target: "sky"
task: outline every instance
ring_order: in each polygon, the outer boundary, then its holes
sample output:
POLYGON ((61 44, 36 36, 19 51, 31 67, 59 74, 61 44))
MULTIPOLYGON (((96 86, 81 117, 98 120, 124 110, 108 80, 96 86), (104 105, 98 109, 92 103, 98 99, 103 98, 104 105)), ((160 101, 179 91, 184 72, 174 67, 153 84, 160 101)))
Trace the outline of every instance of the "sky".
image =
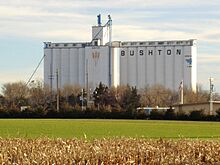
MULTIPOLYGON (((168 40, 197 39, 197 51, 198 69, 197 74, 198 83, 205 89, 209 89, 209 77, 214 77, 215 92, 220 93, 220 4, 219 0, 184 0, 180 1, 174 0, 55 0, 0 0, 0 7, 0 87, 5 83, 12 82, 23 81, 27 82, 43 55, 43 42, 47 41, 56 42, 79 42, 91 40, 91 26, 97 25, 97 15, 102 14, 103 23, 107 20, 107 15, 110 14, 113 21, 113 40, 118 41, 135 41, 168 40)), ((43 80, 43 65, 41 64, 33 79, 38 80, 43 80)))

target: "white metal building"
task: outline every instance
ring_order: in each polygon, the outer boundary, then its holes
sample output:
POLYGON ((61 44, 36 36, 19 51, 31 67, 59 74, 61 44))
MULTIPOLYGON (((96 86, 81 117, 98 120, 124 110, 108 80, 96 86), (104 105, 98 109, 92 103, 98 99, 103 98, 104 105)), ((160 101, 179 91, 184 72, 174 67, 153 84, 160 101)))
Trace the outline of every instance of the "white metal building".
POLYGON ((58 72, 58 83, 60 88, 67 84, 78 85, 87 88, 93 88, 101 82, 109 86, 127 85, 136 86, 138 89, 157 84, 160 84, 173 90, 178 90, 180 82, 183 80, 185 86, 189 87, 195 90, 197 81, 197 55, 196 40, 190 39, 191 40, 165 41, 139 41, 133 42, 115 41, 111 41, 111 17, 103 27, 101 24, 101 19, 99 14, 98 19, 98 25, 92 27, 92 41, 85 43, 57 43, 45 42, 44 52, 45 56, 44 63, 44 82, 49 85, 55 88, 57 84, 56 77, 56 72, 58 72))

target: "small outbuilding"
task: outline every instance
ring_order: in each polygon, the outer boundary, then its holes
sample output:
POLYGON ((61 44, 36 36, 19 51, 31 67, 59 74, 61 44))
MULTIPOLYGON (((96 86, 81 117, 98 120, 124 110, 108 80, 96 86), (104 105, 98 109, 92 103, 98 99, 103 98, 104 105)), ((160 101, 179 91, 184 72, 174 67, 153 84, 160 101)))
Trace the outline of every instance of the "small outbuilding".
POLYGON ((150 115, 152 111, 156 111, 162 114, 165 114, 167 110, 172 108, 174 111, 174 108, 172 107, 162 107, 156 106, 154 107, 139 107, 137 108, 137 112, 143 111, 146 115, 150 115))
POLYGON ((192 112, 193 111, 204 111, 202 112, 206 115, 214 115, 218 114, 216 113, 220 108, 220 101, 207 101, 209 102, 193 103, 183 104, 179 104, 173 105, 174 108, 176 113, 179 114, 188 114, 192 112))

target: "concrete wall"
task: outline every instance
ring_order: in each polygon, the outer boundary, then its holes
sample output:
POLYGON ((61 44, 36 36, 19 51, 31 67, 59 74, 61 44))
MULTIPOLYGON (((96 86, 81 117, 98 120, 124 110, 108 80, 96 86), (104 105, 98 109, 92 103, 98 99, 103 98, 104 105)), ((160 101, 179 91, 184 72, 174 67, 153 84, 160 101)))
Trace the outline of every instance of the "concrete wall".
POLYGON ((122 46, 120 48, 120 52, 121 56, 120 61, 120 81, 122 85, 128 85, 135 86, 139 88, 143 88, 149 85, 149 86, 159 84, 176 91, 178 90, 180 83, 183 80, 185 86, 196 90, 197 75, 196 46, 195 40, 186 40, 184 41, 178 41, 138 42, 122 42, 122 46))
MULTIPOLYGON (((85 70, 86 75, 84 76, 88 76, 88 82, 89 88, 93 88, 97 86, 101 82, 107 85, 109 84, 109 47, 105 46, 99 46, 95 47, 86 47, 85 50, 85 55, 86 67, 85 65, 86 71, 85 70), (87 68, 88 66, 88 70, 87 68), (87 73, 88 71, 88 75, 87 73)), ((86 80, 87 82, 87 77, 86 80)))
MULTIPOLYGON (((185 114, 190 114, 190 112, 194 111, 198 111, 203 110, 204 114, 209 115, 210 113, 210 106, 209 102, 205 103, 200 103, 190 104, 176 105, 174 106, 175 110, 176 113, 185 114)), ((220 108, 220 103, 213 103, 213 115, 216 115, 216 111, 220 108)))
POLYGON ((93 89, 101 82, 108 86, 110 82, 113 86, 118 86, 120 82, 120 71, 119 73, 120 65, 120 57, 118 48, 111 48, 111 58, 109 55, 109 46, 95 46, 77 47, 79 46, 64 47, 62 43, 56 46, 56 44, 52 44, 51 46, 44 49, 45 58, 44 61, 44 83, 49 85, 54 89, 56 89, 56 71, 58 70, 59 79, 58 81, 60 89, 66 85, 79 85, 84 88, 88 87, 93 89), (109 78, 111 74, 111 82, 109 78), (112 62, 109 62, 110 57, 112 62), (52 74, 52 80, 50 78, 52 74))
MULTIPOLYGON (((56 86, 56 71, 58 68, 59 76, 59 86, 62 87, 67 84, 78 85, 85 87, 87 86, 87 78, 89 87, 93 88, 101 82, 107 85, 112 84, 113 86, 124 85, 128 85, 135 86, 139 89, 154 85, 159 84, 176 91, 178 90, 181 81, 183 80, 184 85, 195 90, 196 88, 197 74, 196 45, 195 40, 186 40, 182 41, 164 41, 142 42, 122 42, 120 46, 111 48, 111 56, 109 56, 109 46, 98 46, 86 45, 86 43, 48 43, 44 50, 45 57, 44 62, 44 80, 45 84, 51 85, 55 90, 56 86), (112 76, 110 80, 109 74, 112 76), (54 78, 51 81, 50 77, 54 78)), ((97 29, 94 26, 94 34, 97 29)))
POLYGON ((70 46, 72 47, 63 47, 63 45, 56 46, 56 44, 52 44, 51 47, 46 47, 44 50, 45 57, 44 62, 44 83, 49 85, 50 87, 51 85, 53 89, 55 89, 57 84, 56 79, 56 73, 58 70, 58 83, 60 88, 66 85, 72 84, 73 85, 78 85, 85 86, 85 49, 81 47, 82 48, 75 46, 77 47, 70 46))

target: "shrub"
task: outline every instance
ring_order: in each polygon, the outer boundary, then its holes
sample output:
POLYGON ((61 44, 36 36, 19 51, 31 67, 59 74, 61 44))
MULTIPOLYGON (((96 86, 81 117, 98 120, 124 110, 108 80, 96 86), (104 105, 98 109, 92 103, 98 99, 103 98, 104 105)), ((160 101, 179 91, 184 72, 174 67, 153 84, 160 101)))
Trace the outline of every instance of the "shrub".
POLYGON ((151 119, 157 120, 161 120, 164 119, 164 114, 160 112, 159 112, 156 110, 152 110, 149 117, 151 119))
POLYGON ((174 110, 171 108, 169 109, 165 112, 164 119, 169 120, 175 120, 176 119, 176 115, 174 110))
POLYGON ((201 120, 205 117, 204 112, 203 114, 203 110, 198 110, 200 111, 196 110, 198 111, 192 111, 189 116, 189 119, 192 120, 196 121, 201 120))

